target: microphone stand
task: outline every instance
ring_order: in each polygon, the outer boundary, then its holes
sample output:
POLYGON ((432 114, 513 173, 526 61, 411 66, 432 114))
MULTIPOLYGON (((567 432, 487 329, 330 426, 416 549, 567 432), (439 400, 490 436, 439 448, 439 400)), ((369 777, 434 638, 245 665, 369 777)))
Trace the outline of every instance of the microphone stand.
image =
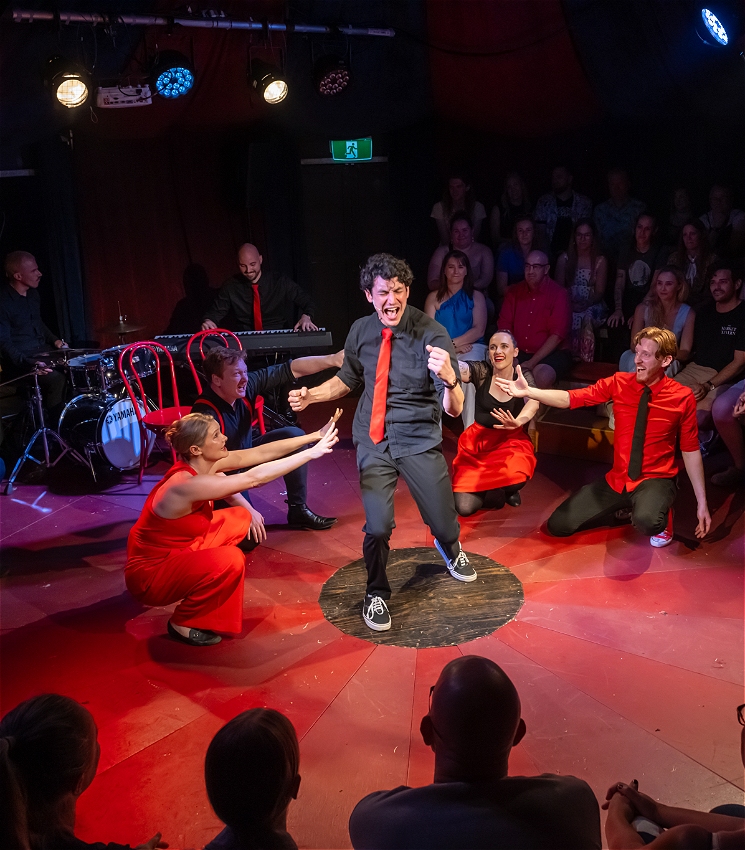
POLYGON ((33 376, 34 386, 31 402, 32 417, 37 430, 32 436, 23 454, 17 461, 4 490, 5 495, 11 494, 15 487, 15 480, 25 462, 29 460, 40 465, 42 464, 48 469, 56 465, 63 456, 68 453, 81 463, 86 464, 86 460, 76 451, 53 429, 46 427, 42 401, 42 396, 38 380, 39 370, 35 368, 33 371, 7 382, 3 386, 28 377, 33 376), (49 438, 54 438, 62 450, 54 461, 50 460, 49 438), (39 460, 31 454, 32 448, 40 437, 44 451, 44 460, 39 460))

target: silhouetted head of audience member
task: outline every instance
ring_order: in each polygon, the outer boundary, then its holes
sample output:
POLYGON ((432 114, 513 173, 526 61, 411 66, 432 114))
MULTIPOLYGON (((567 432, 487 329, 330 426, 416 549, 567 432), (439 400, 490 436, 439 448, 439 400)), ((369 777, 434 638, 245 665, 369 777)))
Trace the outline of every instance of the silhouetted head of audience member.
POLYGON ((84 707, 71 698, 55 694, 46 694, 24 701, 5 715, 0 723, 0 846, 6 848, 44 846, 55 847, 63 836, 69 840, 74 834, 76 800, 94 779, 100 753, 96 726, 92 716, 84 707))
POLYGON ((502 210, 506 211, 511 207, 519 209, 526 212, 530 210, 530 203, 527 185, 521 176, 516 172, 509 172, 505 179, 503 192, 500 199, 502 210))
POLYGON ((644 253, 649 249, 657 233, 657 222, 655 217, 646 212, 640 214, 636 219, 634 231, 634 246, 639 252, 644 253))
POLYGON ((466 213, 455 213, 450 220, 450 232, 452 248, 463 251, 467 250, 473 243, 474 239, 473 234, 473 224, 471 219, 466 213))
POLYGON ((207 750, 205 762, 205 780, 208 797, 216 814, 246 846, 265 846, 267 837, 286 832, 286 815, 291 800, 296 799, 300 782, 298 740, 292 723, 282 714, 272 709, 256 708, 242 712, 225 725, 214 737, 207 750))
POLYGON ((535 225, 532 216, 525 216, 517 219, 513 231, 513 245, 518 250, 531 249, 535 239, 535 225))
POLYGON ((671 197, 671 215, 675 217, 685 216, 687 218, 692 216, 693 211, 693 207, 688 189, 684 187, 677 187, 674 191, 671 197))
POLYGON ((608 188, 610 198, 616 205, 621 206, 625 203, 629 196, 630 183, 628 173, 625 169, 615 168, 609 171, 607 176, 608 188))
POLYGON ((554 194, 558 197, 564 197, 571 193, 573 185, 573 176, 570 170, 564 165, 558 165, 552 170, 551 181, 551 187, 554 194))
POLYGON ((450 285, 460 283, 463 289, 469 297, 473 297, 474 284, 471 265, 467 255, 462 251, 454 249, 447 252, 443 260, 440 277, 440 285, 437 291, 437 298, 439 302, 446 298, 450 285))
POLYGON ((516 688, 504 671, 491 660, 477 656, 465 656, 451 662, 444 667, 432 691, 429 713, 421 720, 421 732, 424 742, 435 751, 435 782, 450 781, 474 782, 496 780, 506 777, 510 750, 524 737, 526 726, 521 717, 520 701, 516 688))
POLYGON ((681 229, 677 249, 676 256, 680 258, 695 257, 709 253, 708 239, 706 230, 702 222, 697 218, 692 218, 687 220, 681 229))
POLYGON ((550 266, 548 257, 544 252, 535 250, 530 252, 526 258, 525 265, 525 279, 530 289, 536 290, 548 275, 550 266))
POLYGON ((470 179, 462 172, 458 171, 452 171, 448 178, 442 200, 443 211, 448 218, 457 210, 464 210, 467 214, 472 214, 475 203, 470 179))
POLYGON ((715 184, 711 189, 709 195, 709 203, 711 212, 720 217, 726 221, 733 207, 733 194, 730 187, 720 184, 715 184))

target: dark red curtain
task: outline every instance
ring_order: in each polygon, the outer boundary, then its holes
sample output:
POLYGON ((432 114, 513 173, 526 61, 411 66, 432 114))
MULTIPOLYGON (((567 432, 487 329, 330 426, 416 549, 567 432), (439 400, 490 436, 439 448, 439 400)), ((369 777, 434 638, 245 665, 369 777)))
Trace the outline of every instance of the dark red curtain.
POLYGON ((466 128, 472 127, 506 136, 552 135, 588 123, 599 116, 599 107, 574 49, 559 0, 427 0, 429 43, 447 50, 429 49, 434 104, 439 115, 466 128))
POLYGON ((151 337, 164 331, 175 303, 184 295, 182 279, 185 269, 195 263, 204 266, 212 286, 217 286, 235 270, 236 250, 248 235, 242 185, 234 185, 241 171, 232 176, 223 139, 217 134, 192 134, 182 131, 157 138, 122 141, 100 140, 87 135, 76 140, 75 157, 79 192, 78 205, 84 266, 94 335, 104 346, 118 344, 117 338, 99 331, 119 318, 117 300, 130 320, 140 320, 146 329, 127 340, 151 337))

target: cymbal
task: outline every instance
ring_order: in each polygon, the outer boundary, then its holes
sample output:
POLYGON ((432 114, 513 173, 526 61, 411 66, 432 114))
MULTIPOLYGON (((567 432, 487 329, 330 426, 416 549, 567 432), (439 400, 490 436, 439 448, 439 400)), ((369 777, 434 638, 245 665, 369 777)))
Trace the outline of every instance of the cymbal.
POLYGON ((122 335, 135 332, 143 329, 147 326, 135 320, 136 321, 122 321, 97 329, 100 331, 98 332, 122 335))
POLYGON ((98 353, 101 349, 93 348, 64 348, 56 349, 57 348, 36 353, 32 356, 42 361, 51 360, 66 362, 68 359, 87 354, 98 353))

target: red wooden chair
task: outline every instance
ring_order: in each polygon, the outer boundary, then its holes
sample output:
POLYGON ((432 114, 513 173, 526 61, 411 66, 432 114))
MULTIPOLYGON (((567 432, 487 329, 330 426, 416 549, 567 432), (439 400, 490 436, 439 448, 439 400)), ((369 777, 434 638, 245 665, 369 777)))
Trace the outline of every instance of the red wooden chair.
MULTIPOLYGON (((190 412, 190 406, 180 406, 173 360, 169 351, 160 343, 153 341, 131 343, 120 351, 118 366, 126 389, 135 410, 140 428, 141 438, 140 464, 138 482, 141 483, 147 460, 148 450, 147 431, 151 431, 157 436, 163 434, 172 423, 190 412), (155 358, 155 372, 157 383, 157 410, 149 410, 151 400, 146 396, 141 377, 137 369, 138 351, 147 351, 155 358), (170 407, 163 407, 160 354, 166 357, 170 369, 171 383, 174 405, 170 407), (139 395, 138 400, 129 375, 134 377, 139 395)), ((176 460, 175 451, 170 447, 174 464, 176 460)))
MULTIPOLYGON (((204 342, 207 337, 214 336, 220 338, 226 347, 231 347, 229 338, 235 341, 238 349, 242 350, 241 340, 232 332, 224 329, 206 329, 192 335, 187 344, 186 349, 187 360, 199 395, 202 391, 202 383, 191 356, 192 345, 199 341, 199 353, 202 360, 204 360, 204 342)), ((244 402, 252 412, 252 424, 258 427, 261 435, 265 434, 266 430, 263 412, 264 400, 262 396, 256 396, 253 407, 244 398, 244 402)))

